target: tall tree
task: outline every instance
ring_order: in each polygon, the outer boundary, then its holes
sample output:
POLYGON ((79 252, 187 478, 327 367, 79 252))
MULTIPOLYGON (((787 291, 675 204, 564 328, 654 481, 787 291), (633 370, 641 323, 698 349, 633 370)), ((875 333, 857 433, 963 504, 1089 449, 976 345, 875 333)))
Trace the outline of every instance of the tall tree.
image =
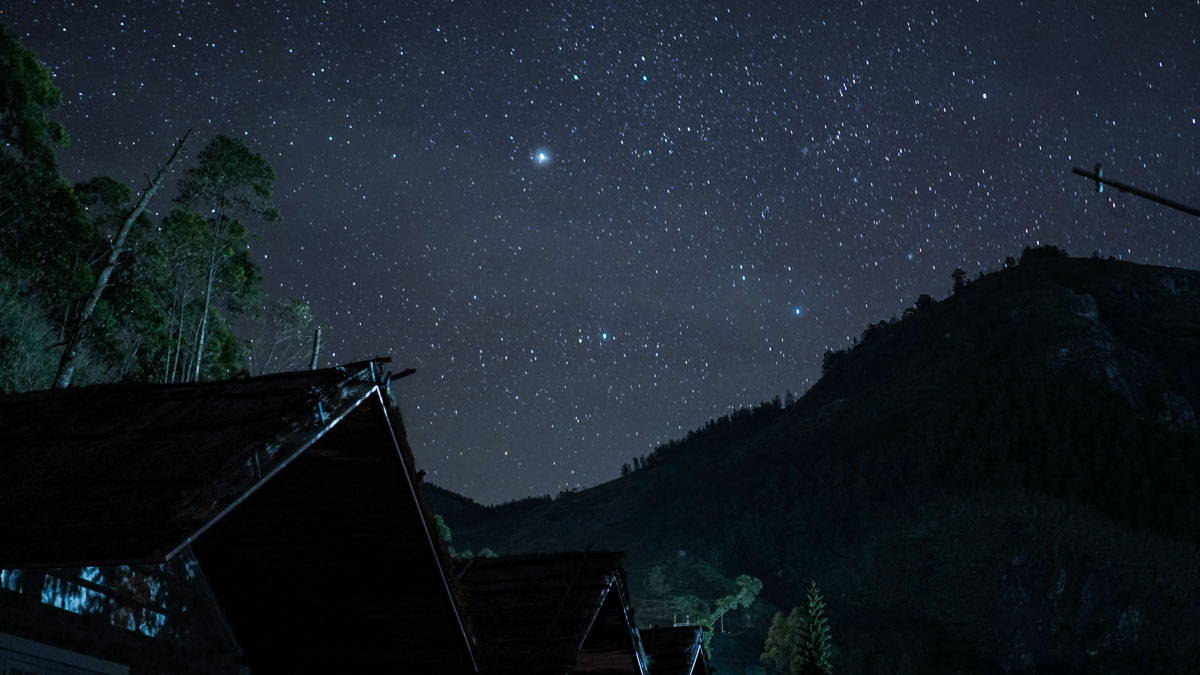
POLYGON ((90 271, 86 263, 86 252, 92 242, 92 228, 72 188, 59 172, 55 150, 67 144, 68 136, 63 126, 49 116, 61 103, 61 92, 53 85, 49 70, 23 45, 7 26, 0 25, 0 264, 7 279, 0 304, 0 360, 4 365, 4 388, 26 389, 44 379, 49 368, 41 356, 61 330, 61 324, 51 316, 59 316, 68 299, 79 295, 86 286, 90 271), (25 371, 27 367, 41 370, 40 378, 35 371, 25 371))
POLYGON ((748 608, 754 601, 762 588, 762 581, 748 574, 737 575, 735 581, 736 587, 733 592, 715 600, 711 607, 695 595, 688 594, 672 597, 672 604, 691 621, 703 627, 702 645, 706 653, 710 653, 711 640, 718 621, 729 611, 739 608, 748 608))
POLYGON ((798 627, 798 637, 795 657, 792 663, 792 672, 798 675, 830 675, 832 671, 832 644, 829 626, 824 610, 825 604, 818 585, 813 580, 808 591, 801 621, 798 627))
POLYGON ((193 334, 189 328, 198 316, 197 301, 205 285, 205 270, 209 256, 209 228, 204 218, 192 211, 177 207, 170 212, 157 227, 136 228, 131 236, 138 255, 117 271, 112 301, 116 312, 123 317, 122 327, 132 332, 123 348, 124 354, 137 353, 136 362, 142 377, 161 382, 174 382, 186 379, 185 373, 190 372, 193 334))
POLYGON ((62 94, 52 81, 47 67, 4 26, 0 26, 0 256, 25 293, 35 292, 50 305, 71 296, 87 272, 77 261, 77 251, 91 244, 91 228, 71 188, 60 172, 54 151, 67 144, 67 130, 48 115, 62 103, 62 94))
POLYGON ((0 25, 0 71, 0 108, 3 112, 0 122, 0 136, 6 143, 0 150, 6 156, 19 158, 26 162, 41 165, 44 169, 57 170, 53 149, 54 145, 66 145, 68 137, 64 126, 48 117, 47 111, 59 107, 62 99, 61 92, 53 85, 49 71, 32 52, 24 47, 7 25, 0 25))
MULTIPOLYGON (((68 330, 67 338, 54 380, 52 389, 60 389, 69 386, 75 367, 79 344, 97 305, 120 261, 120 257, 126 250, 130 232, 139 221, 149 203, 171 170, 190 133, 190 128, 175 144, 166 162, 156 169, 154 176, 150 178, 139 199, 129 210, 109 242, 109 249, 103 265, 96 275, 90 291, 68 330)), ((114 193, 111 186, 103 185, 109 194, 114 193)))
POLYGON ((35 225, 48 225, 41 222, 48 197, 61 197, 71 191, 59 171, 54 150, 67 144, 68 136, 62 124, 50 118, 49 113, 61 105, 61 92, 53 85, 49 71, 30 50, 25 48, 7 26, 0 26, 0 226, 0 245, 8 256, 21 258, 30 253, 26 237, 35 225))
POLYGON ((799 625, 802 618, 800 608, 795 606, 787 616, 782 612, 777 612, 774 616, 767 635, 760 661, 770 672, 780 674, 791 672, 791 667, 797 654, 799 625))
POLYGON ((200 213, 208 223, 211 237, 201 308, 195 331, 194 356, 190 379, 199 380, 210 333, 210 321, 214 308, 214 291, 221 285, 223 275, 230 288, 238 288, 248 275, 258 273, 246 253, 250 234, 238 216, 269 222, 279 221, 279 214, 270 203, 275 176, 268 162, 237 139, 222 135, 214 138, 199 155, 197 165, 187 170, 179 183, 178 203, 200 213))
POLYGON ((785 617, 782 612, 776 613, 768 632, 760 662, 769 670, 775 673, 786 673, 790 675, 830 675, 832 671, 833 649, 828 622, 824 613, 825 604, 819 588, 812 581, 804 605, 796 607, 785 617))
POLYGON ((952 282, 952 290, 956 293, 962 290, 966 285, 967 273, 960 268, 956 268, 951 274, 952 282))

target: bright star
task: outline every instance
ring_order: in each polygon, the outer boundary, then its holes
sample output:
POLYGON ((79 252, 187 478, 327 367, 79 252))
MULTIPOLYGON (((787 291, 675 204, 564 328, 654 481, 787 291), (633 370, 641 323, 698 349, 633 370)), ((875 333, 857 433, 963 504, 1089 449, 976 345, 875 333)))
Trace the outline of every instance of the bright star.
POLYGON ((533 159, 536 164, 540 166, 547 166, 553 162, 553 155, 550 149, 546 148, 538 148, 533 155, 533 159))

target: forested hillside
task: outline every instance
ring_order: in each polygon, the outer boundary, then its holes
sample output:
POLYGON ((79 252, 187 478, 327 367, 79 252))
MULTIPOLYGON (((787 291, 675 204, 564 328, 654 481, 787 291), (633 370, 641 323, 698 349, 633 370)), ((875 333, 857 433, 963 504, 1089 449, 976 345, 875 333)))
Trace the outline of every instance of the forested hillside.
MULTIPOLYGON (((1200 402, 1200 280, 1198 272, 1097 259, 1072 259, 1049 247, 1026 252, 1020 262, 971 282, 958 278, 954 294, 940 303, 927 298, 899 319, 872 325, 846 352, 827 354, 825 376, 795 404, 730 438, 717 423, 662 451, 663 459, 608 483, 538 505, 512 517, 474 515, 471 526, 454 530, 465 543, 484 538, 495 551, 570 549, 591 546, 629 550, 635 588, 647 589, 645 575, 656 566, 674 564, 682 549, 730 578, 745 571, 764 580, 764 598, 783 610, 800 604, 813 579, 826 593, 840 672, 896 672, 905 662, 925 672, 1175 672, 1199 660, 1200 598, 1200 440, 1194 411, 1200 402)), ((759 614, 745 629, 761 646, 767 627, 759 614)))
POLYGON ((264 299, 262 278, 252 253, 255 230, 280 220, 271 198, 275 174, 266 160, 240 140, 222 135, 203 140, 181 125, 177 141, 155 150, 161 154, 146 157, 145 178, 97 176, 70 181, 71 167, 59 167, 56 152, 68 143, 69 133, 52 115, 63 99, 47 68, 5 27, 0 27, 0 268, 0 393, 128 379, 161 382, 191 381, 228 377, 245 370, 257 374, 305 365, 316 323, 307 304, 294 298, 264 299))

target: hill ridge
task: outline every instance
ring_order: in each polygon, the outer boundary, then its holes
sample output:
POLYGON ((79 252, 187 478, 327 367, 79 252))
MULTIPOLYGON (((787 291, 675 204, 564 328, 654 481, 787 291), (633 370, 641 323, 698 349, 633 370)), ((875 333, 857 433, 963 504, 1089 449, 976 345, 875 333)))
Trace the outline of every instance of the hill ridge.
POLYGON ((683 549, 729 576, 747 571, 764 579, 766 600, 788 608, 812 578, 822 583, 846 659, 909 659, 923 672, 985 671, 1028 661, 1058 672, 1093 672, 1101 662, 1114 672, 1169 672, 1200 656, 1200 617, 1177 603, 1200 600, 1194 559, 1200 537, 1200 438, 1194 413, 1200 402, 1200 272, 1108 260, 1068 258, 1050 249, 1027 251, 1019 263, 966 284, 941 301, 924 303, 894 322, 874 323, 850 349, 827 356, 824 376, 795 403, 729 439, 704 431, 623 478, 462 528, 448 518, 457 538, 503 551, 596 547, 627 549, 631 568, 667 560, 683 549), (880 644, 878 616, 894 616, 902 640, 880 644), (948 641, 971 645, 951 658, 927 646, 948 641), (940 589, 960 588, 968 578, 987 591, 946 596, 940 589), (1130 611, 1143 618, 1132 640, 1130 611), (1029 560, 1015 567, 994 561, 1029 560))

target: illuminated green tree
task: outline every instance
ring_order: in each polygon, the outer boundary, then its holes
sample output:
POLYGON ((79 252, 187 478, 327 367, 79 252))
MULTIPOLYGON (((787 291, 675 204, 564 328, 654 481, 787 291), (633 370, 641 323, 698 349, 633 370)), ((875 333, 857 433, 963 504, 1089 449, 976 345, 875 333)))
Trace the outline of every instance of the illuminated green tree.
POLYGON ((777 612, 773 618, 764 646, 764 650, 759 661, 772 673, 790 673, 792 664, 797 656, 799 626, 801 618, 801 610, 797 606, 787 616, 782 612, 777 612))
POLYGON ((819 588, 814 581, 810 585, 797 629, 796 653, 791 665, 791 672, 800 675, 829 675, 832 671, 832 643, 828 621, 825 615, 825 604, 819 588))
POLYGON ((731 593, 716 600, 711 607, 695 595, 684 595, 673 597, 673 603, 678 610, 686 616, 688 620, 693 621, 703 628, 702 643, 706 653, 710 653, 711 639, 717 623, 726 612, 739 608, 748 608, 754 601, 762 588, 762 581, 748 574, 742 574, 735 579, 736 589, 731 593))

